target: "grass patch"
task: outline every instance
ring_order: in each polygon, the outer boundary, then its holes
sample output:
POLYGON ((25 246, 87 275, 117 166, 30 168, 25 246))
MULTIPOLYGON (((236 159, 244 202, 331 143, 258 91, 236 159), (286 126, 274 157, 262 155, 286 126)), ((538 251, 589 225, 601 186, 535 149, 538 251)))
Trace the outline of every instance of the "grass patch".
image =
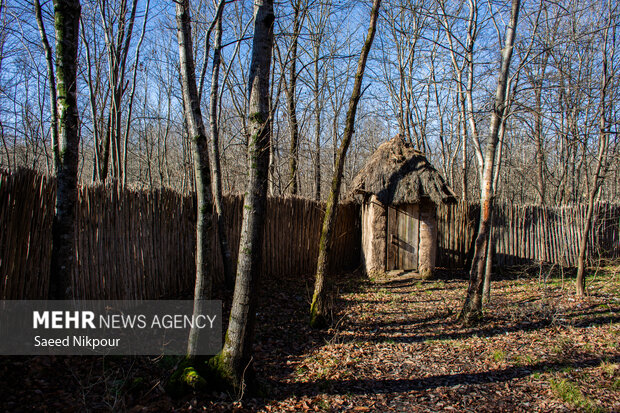
POLYGON ((317 406, 320 410, 324 411, 328 411, 330 409, 330 405, 328 401, 324 399, 319 399, 317 402, 317 406))
POLYGON ((526 366, 534 364, 538 361, 536 358, 530 355, 520 356, 522 355, 518 355, 514 356, 514 361, 515 365, 520 366, 526 366))
POLYGON ((323 379, 329 377, 337 368, 339 364, 337 359, 331 357, 322 360, 320 367, 316 373, 319 379, 323 379))
POLYGON ((431 285, 432 288, 439 289, 445 289, 445 282, 443 281, 437 281, 431 285))
POLYGON ((383 299, 387 299, 391 295, 389 291, 387 289, 383 288, 379 289, 376 294, 377 298, 383 299))
POLYGON ((445 344, 454 341, 453 339, 447 338, 428 338, 424 340, 424 343, 429 345, 438 344, 445 344))
POLYGON ((605 410, 602 409, 586 397, 583 394, 577 385, 569 380, 565 379, 557 380, 551 379, 550 381, 551 389, 556 396, 566 403, 574 407, 582 409, 587 412, 602 412, 605 410))
POLYGON ((552 353, 556 355, 556 356, 565 357, 569 356, 573 351, 574 349, 574 344, 572 339, 568 337, 562 337, 551 349, 552 353))
POLYGON ((309 370, 309 368, 305 365, 300 365, 295 369, 295 373, 300 376, 302 376, 306 374, 309 370))
POLYGON ((506 352, 502 350, 496 350, 492 352, 492 357, 495 362, 501 362, 505 360, 506 358, 506 352))
POLYGON ((611 363, 607 360, 601 362, 600 366, 605 374, 609 376, 611 378, 613 378, 620 368, 618 364, 614 363, 611 363))

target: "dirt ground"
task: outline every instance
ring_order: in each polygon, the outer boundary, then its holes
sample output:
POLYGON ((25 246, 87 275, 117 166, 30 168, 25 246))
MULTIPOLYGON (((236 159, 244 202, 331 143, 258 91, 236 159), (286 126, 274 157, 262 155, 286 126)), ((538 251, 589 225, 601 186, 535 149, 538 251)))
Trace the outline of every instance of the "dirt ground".
POLYGON ((307 322, 311 283, 309 279, 281 280, 271 286, 265 282, 265 296, 259 309, 255 351, 256 372, 260 380, 262 397, 214 392, 198 394, 181 399, 172 399, 163 391, 163 383, 174 367, 174 361, 166 358, 32 357, 0 358, 0 406, 3 411, 268 411, 394 411, 398 412, 437 411, 620 411, 620 276, 618 267, 609 267, 589 276, 589 296, 583 300, 575 299, 572 278, 522 270, 504 271, 503 279, 493 282, 492 299, 485 312, 485 323, 465 329, 455 321, 467 283, 462 274, 440 272, 438 281, 423 281, 405 274, 382 279, 368 279, 356 274, 338 276, 339 295, 334 316, 334 327, 326 331, 309 330, 307 322))

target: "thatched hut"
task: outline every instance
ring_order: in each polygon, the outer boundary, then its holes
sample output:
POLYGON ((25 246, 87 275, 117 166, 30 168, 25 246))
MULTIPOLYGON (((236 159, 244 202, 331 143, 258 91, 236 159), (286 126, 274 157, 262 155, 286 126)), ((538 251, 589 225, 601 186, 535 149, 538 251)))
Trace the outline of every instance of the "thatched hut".
POLYGON ((423 277, 430 277, 434 271, 437 249, 437 230, 436 207, 441 202, 447 203, 457 201, 454 193, 439 173, 428 161, 422 152, 416 150, 410 142, 399 135, 380 146, 353 180, 353 192, 363 197, 362 214, 362 260, 367 272, 382 272, 396 269, 409 270, 417 270, 423 277))

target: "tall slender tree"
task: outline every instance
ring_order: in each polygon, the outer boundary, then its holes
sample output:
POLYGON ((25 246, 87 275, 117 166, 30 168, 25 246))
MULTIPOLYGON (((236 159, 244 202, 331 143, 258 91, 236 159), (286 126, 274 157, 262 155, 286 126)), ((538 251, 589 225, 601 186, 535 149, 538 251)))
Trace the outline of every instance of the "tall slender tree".
MULTIPOLYGON (((194 298, 194 314, 202 313, 203 300, 211 298, 213 279, 208 263, 211 258, 211 246, 210 237, 213 223, 211 181, 208 146, 205 128, 201 111, 196 81, 191 32, 191 25, 189 0, 181 0, 176 3, 177 38, 179 50, 179 57, 182 85, 184 112, 188 130, 191 137, 196 186, 197 206, 196 239, 196 272, 194 298)), ((199 330, 192 328, 190 332, 188 347, 188 356, 195 356, 199 343, 199 330)))
POLYGON ((469 278, 469 285, 463 306, 459 318, 464 324, 469 324, 482 317, 482 292, 486 262, 487 248, 491 227, 491 214, 493 206, 493 179, 497 162, 496 153, 500 129, 505 114, 506 96, 509 86, 508 77, 510 70, 510 61, 517 31, 517 23, 519 18, 520 0, 513 0, 510 12, 510 20, 506 29, 506 35, 502 52, 502 59, 493 108, 491 115, 491 122, 484 163, 483 178, 481 183, 480 198, 480 223, 469 278))
POLYGON ((458 114, 458 133, 461 139, 461 201, 467 202, 468 198, 468 132, 467 125, 468 115, 466 101, 466 88, 463 76, 467 69, 473 70, 473 52, 476 39, 476 17, 477 15, 474 2, 469 2, 469 12, 467 28, 467 41, 463 46, 463 53, 459 53, 456 48, 456 44, 461 44, 457 41, 457 37, 453 30, 454 23, 449 23, 445 2, 440 0, 438 4, 441 11, 442 23, 446 36, 448 42, 453 71, 455 75, 456 89, 456 97, 455 101, 458 114), (463 57, 459 60, 459 54, 463 57))
POLYGON ((58 136, 58 113, 56 89, 56 83, 54 69, 53 53, 47 35, 43 19, 41 6, 39 0, 34 1, 35 14, 44 50, 47 68, 48 82, 48 86, 50 90, 50 101, 51 117, 50 128, 51 132, 53 157, 54 166, 57 167, 60 165, 59 159, 58 136))
POLYGON ((497 161, 496 156, 500 129, 505 113, 506 97, 509 85, 509 71, 516 34, 516 30, 520 7, 520 0, 512 0, 510 20, 506 29, 504 45, 502 51, 501 65, 491 119, 490 129, 483 166, 483 178, 481 184, 480 202, 481 206, 479 231, 476 240, 473 260, 471 266, 469 284, 464 305, 458 318, 464 323, 469 324, 482 317, 482 303, 483 287, 487 253, 491 226, 491 218, 493 203, 493 180, 497 161))
POLYGON ((322 114, 325 103, 325 96, 324 92, 327 74, 325 68, 325 64, 322 57, 322 48, 327 32, 327 26, 331 13, 331 3, 320 3, 318 11, 308 14, 310 31, 312 64, 313 68, 312 88, 314 104, 315 130, 314 131, 314 147, 315 149, 313 158, 314 162, 314 199, 319 202, 321 198, 321 142, 322 120, 322 114))
POLYGON ((75 219, 77 199, 77 184, 79 137, 79 116, 77 98, 77 59, 79 39, 79 25, 81 9, 79 0, 54 0, 54 7, 56 42, 56 91, 59 129, 58 138, 59 151, 56 164, 57 182, 56 205, 52 229, 52 248, 49 297, 53 299, 74 299, 74 292, 72 288, 72 272, 75 255, 74 237, 75 233, 75 219))
POLYGON ((254 0, 254 35, 251 62, 248 82, 249 94, 249 106, 248 129, 250 133, 248 145, 248 161, 249 177, 244 199, 243 218, 235 287, 229 323, 223 348, 221 352, 211 360, 212 370, 227 384, 233 388, 242 391, 253 376, 252 351, 258 276, 260 272, 268 177, 269 149, 271 136, 270 91, 270 74, 273 44, 273 26, 275 18, 273 7, 273 0, 254 0))
POLYGON ((332 234, 336 216, 337 208, 346 156, 354 130, 355 119, 357 108, 361 95, 361 89, 367 60, 374 38, 381 4, 381 0, 374 0, 371 11, 369 27, 358 62, 353 89, 349 102, 348 110, 346 116, 344 134, 338 152, 334 174, 332 180, 320 237, 319 251, 313 297, 310 310, 310 325, 317 328, 325 326, 328 322, 328 317, 330 309, 329 290, 331 286, 327 279, 328 259, 332 242, 332 234))
POLYGON ((288 193, 292 195, 297 195, 299 191, 298 185, 299 153, 299 127, 296 108, 297 100, 297 94, 296 90, 298 73, 297 72, 298 48, 298 44, 301 28, 303 15, 300 15, 301 11, 301 0, 294 0, 290 3, 293 8, 293 25, 292 42, 289 51, 290 56, 289 69, 290 72, 288 82, 284 76, 287 104, 287 108, 289 117, 290 139, 289 172, 288 193))
POLYGON ((595 169, 594 174, 588 195, 586 218, 579 246, 579 251, 576 284, 576 292, 577 296, 582 297, 586 295, 586 279, 585 274, 586 256, 589 234, 591 230, 594 211, 594 204, 604 178, 607 167, 607 155, 609 140, 607 112, 608 112, 608 89, 614 75, 614 69, 613 65, 615 50, 615 39, 616 25, 611 26, 615 12, 610 10, 607 25, 603 33, 602 62, 601 84, 600 89, 599 124, 599 138, 595 169), (610 43, 610 34, 612 38, 610 43))
POLYGON ((224 277, 227 285, 232 288, 234 284, 234 276, 232 266, 232 256, 225 228, 225 218, 222 203, 222 186, 219 135, 219 121, 218 117, 219 95, 219 77, 221 62, 222 36, 222 23, 225 0, 221 0, 216 10, 215 25, 215 43, 213 49, 213 57, 210 99, 209 120, 211 135, 210 143, 211 147, 212 166, 213 194, 217 225, 218 236, 223 263, 224 277))
POLYGON ((133 75, 129 71, 129 52, 134 49, 138 59, 144 35, 149 4, 146 3, 143 27, 137 46, 132 44, 138 5, 138 0, 121 0, 113 2, 98 1, 93 9, 82 20, 82 41, 85 47, 88 82, 94 139, 93 179, 104 182, 109 176, 111 162, 112 178, 117 179, 122 183, 126 183, 127 143, 129 127, 135 94, 135 83, 139 62, 134 60, 133 75), (104 39, 107 68, 107 73, 102 72, 103 67, 95 62, 104 56, 97 56, 98 48, 96 44, 100 36, 104 39), (128 77, 134 81, 130 88, 128 77), (92 35, 88 36, 88 29, 92 30, 92 35), (107 84, 102 80, 107 76, 107 84), (126 108, 129 114, 123 113, 126 108), (93 79, 93 71, 97 72, 93 79), (100 16, 100 22, 95 18, 100 16), (103 96, 96 96, 99 92, 103 96), (98 104, 99 99, 103 100, 98 104))

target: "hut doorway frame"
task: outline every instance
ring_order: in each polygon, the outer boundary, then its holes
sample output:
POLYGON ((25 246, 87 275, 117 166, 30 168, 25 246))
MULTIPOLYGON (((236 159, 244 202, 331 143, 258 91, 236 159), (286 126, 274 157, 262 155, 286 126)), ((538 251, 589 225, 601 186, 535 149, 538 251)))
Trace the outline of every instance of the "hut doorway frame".
POLYGON ((387 211, 387 220, 388 222, 386 234, 386 270, 400 270, 413 271, 418 270, 419 248, 420 209, 418 204, 404 204, 402 205, 388 206, 387 211))

